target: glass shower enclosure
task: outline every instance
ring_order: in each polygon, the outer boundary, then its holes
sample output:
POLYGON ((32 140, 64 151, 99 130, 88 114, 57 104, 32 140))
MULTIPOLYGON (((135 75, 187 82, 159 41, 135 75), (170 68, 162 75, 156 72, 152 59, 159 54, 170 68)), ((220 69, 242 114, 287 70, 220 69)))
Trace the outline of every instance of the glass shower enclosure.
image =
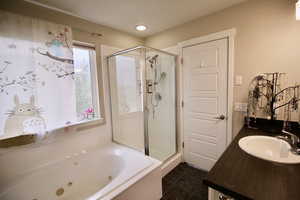
POLYGON ((176 153, 177 149, 176 130, 176 56, 167 52, 143 46, 133 48, 124 50, 113 54, 107 57, 109 78, 111 105, 111 115, 113 135, 113 140, 118 143, 123 144, 141 151, 145 152, 145 154, 160 160, 164 161, 176 153))

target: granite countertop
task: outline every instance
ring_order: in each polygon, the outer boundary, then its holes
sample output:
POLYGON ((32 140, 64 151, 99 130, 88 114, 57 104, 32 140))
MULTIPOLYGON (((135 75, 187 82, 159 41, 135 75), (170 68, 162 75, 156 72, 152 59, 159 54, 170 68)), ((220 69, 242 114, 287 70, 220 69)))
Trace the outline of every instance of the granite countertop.
POLYGON ((203 182, 208 186, 225 194, 237 199, 271 200, 300 200, 300 164, 281 164, 263 160, 250 155, 243 151, 238 144, 239 139, 246 136, 255 135, 263 135, 272 136, 277 135, 281 132, 269 132, 259 129, 251 129, 244 127, 225 151, 208 174, 207 178, 203 182))

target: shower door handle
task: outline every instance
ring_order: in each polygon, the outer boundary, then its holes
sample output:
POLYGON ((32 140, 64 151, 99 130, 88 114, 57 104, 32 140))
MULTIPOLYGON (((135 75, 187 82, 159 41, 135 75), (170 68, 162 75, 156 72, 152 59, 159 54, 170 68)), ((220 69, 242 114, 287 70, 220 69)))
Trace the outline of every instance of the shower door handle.
POLYGON ((139 96, 141 96, 143 92, 143 90, 141 80, 137 80, 137 84, 139 89, 138 92, 139 92, 139 96))
POLYGON ((220 115, 219 117, 216 117, 213 119, 224 120, 227 118, 225 115, 220 115))

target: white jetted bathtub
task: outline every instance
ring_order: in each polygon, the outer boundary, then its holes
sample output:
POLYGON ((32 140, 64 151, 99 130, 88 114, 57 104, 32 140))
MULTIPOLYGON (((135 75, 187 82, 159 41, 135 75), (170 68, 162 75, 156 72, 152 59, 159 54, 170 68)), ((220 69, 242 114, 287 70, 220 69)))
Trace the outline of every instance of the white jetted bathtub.
POLYGON ((154 184, 158 190, 158 194, 157 200, 160 198, 161 187, 160 182, 157 178, 161 179, 160 175, 155 178, 151 177, 143 184, 143 180, 152 173, 159 170, 160 162, 132 149, 114 143, 110 145, 86 152, 86 150, 74 156, 67 157, 64 159, 48 165, 44 166, 22 175, 15 180, 8 182, 4 186, 2 180, 0 191, 0 200, 66 200, 94 200, 123 199, 127 198, 134 199, 132 196, 138 197, 137 192, 142 192, 141 189, 149 190, 147 186, 154 184))

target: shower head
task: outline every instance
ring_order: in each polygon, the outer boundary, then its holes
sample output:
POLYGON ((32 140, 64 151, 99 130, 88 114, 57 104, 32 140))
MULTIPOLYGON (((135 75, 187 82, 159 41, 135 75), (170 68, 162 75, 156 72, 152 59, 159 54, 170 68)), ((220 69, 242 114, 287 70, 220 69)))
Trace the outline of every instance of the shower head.
POLYGON ((159 55, 156 55, 152 57, 152 59, 156 59, 159 55))
POLYGON ((156 55, 152 57, 148 57, 147 59, 152 65, 155 61, 156 63, 156 60, 159 55, 156 55))
POLYGON ((151 57, 152 56, 150 56, 145 59, 149 60, 153 60, 156 59, 159 55, 157 54, 151 57))

